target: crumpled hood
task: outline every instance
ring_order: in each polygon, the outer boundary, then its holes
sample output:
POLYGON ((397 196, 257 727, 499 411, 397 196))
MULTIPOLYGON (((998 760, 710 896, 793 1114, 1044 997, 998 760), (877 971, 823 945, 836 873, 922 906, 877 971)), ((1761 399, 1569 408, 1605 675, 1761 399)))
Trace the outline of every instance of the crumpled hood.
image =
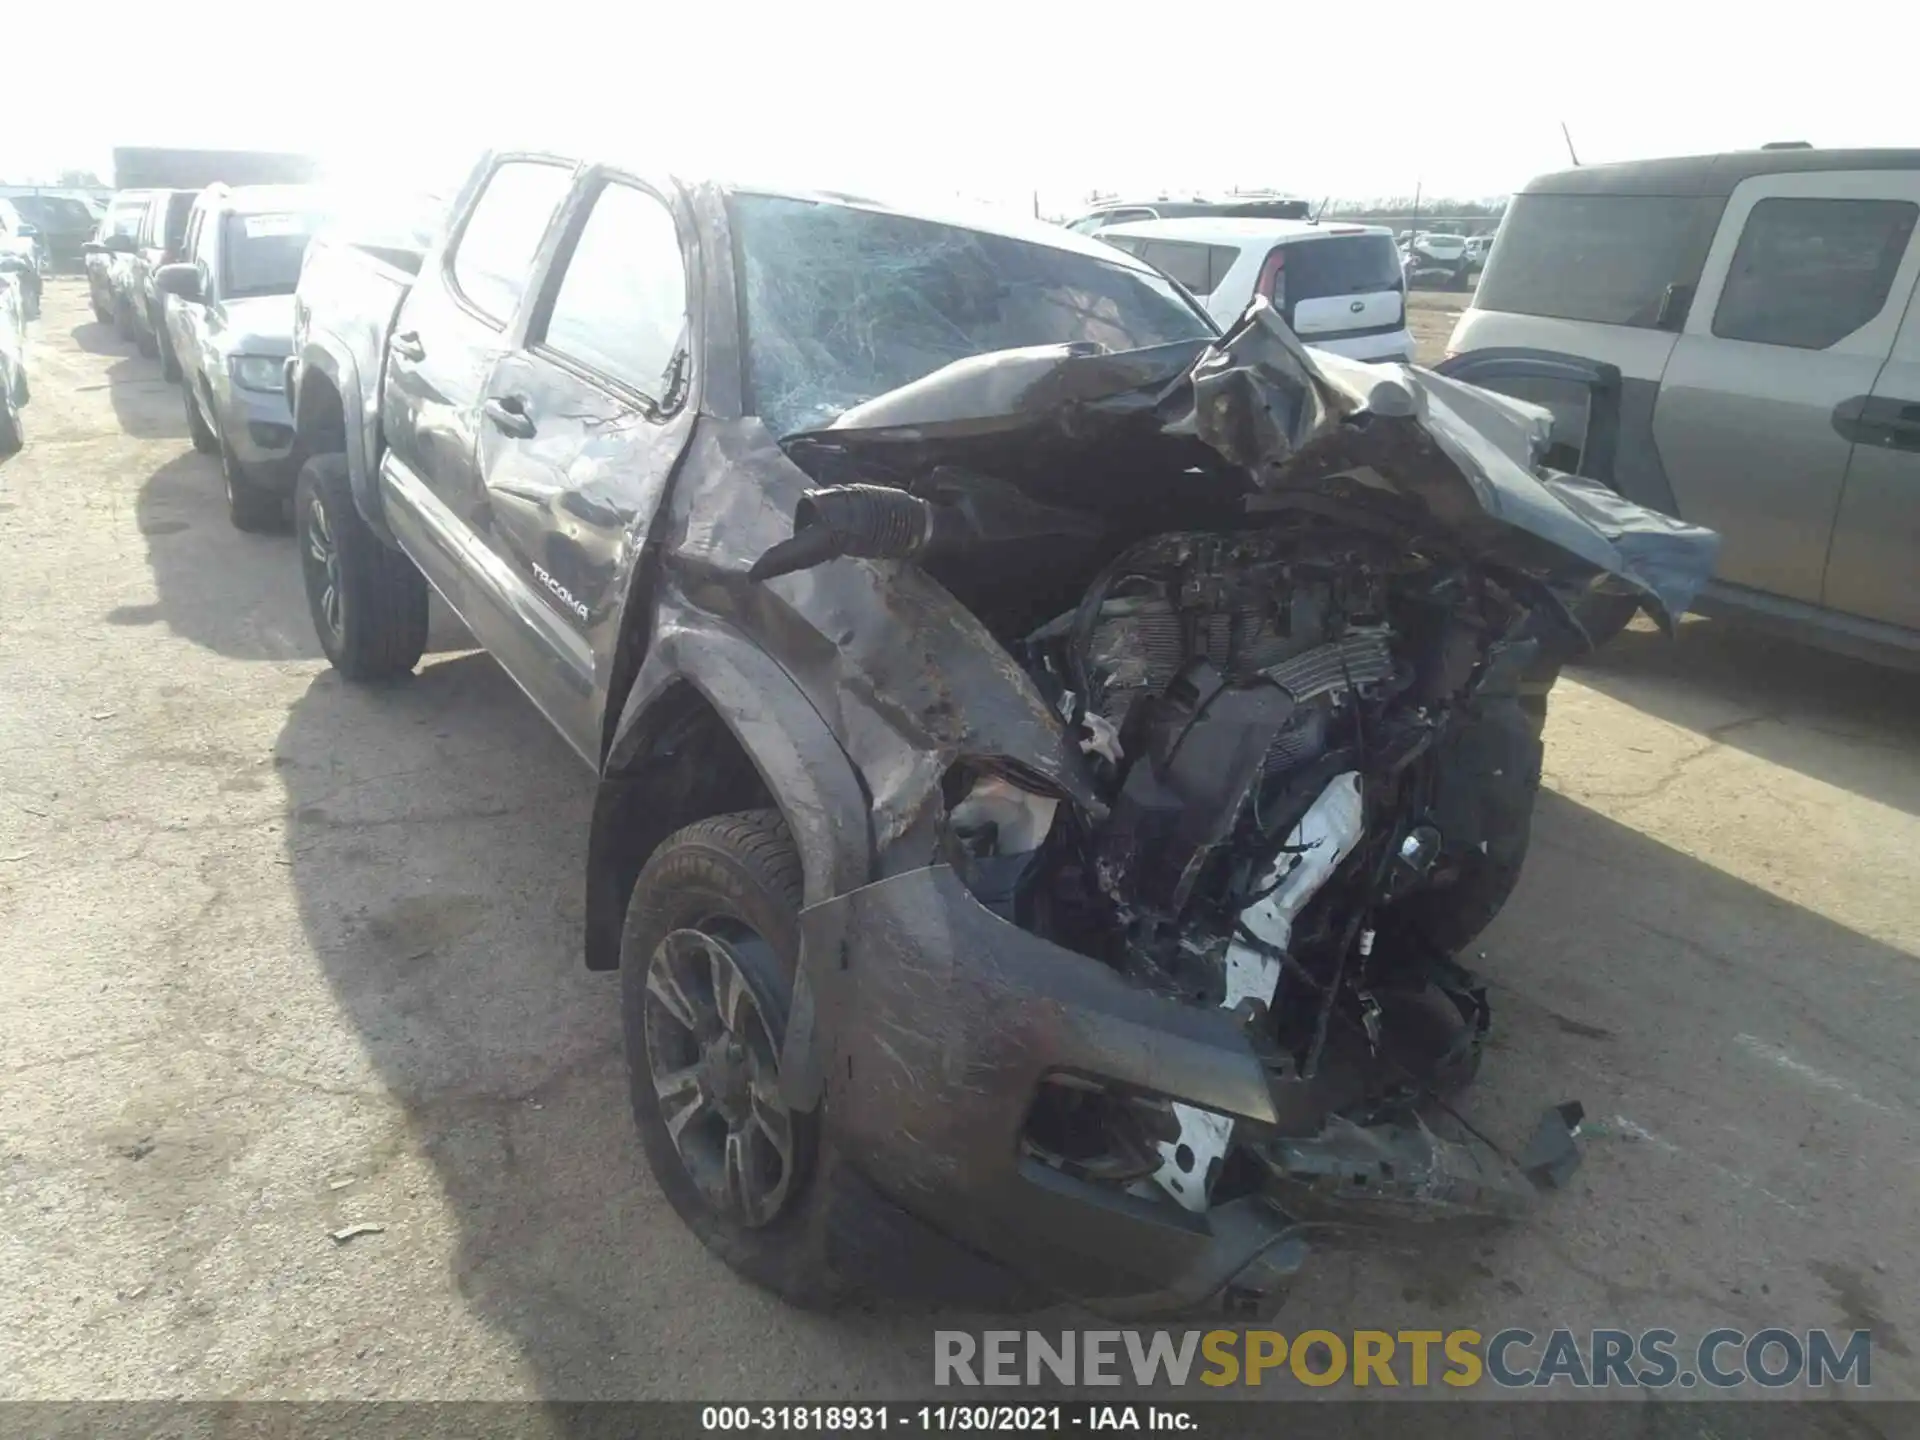
POLYGON ((1257 302, 1235 328, 1216 340, 1112 354, 1068 344, 1001 351, 962 360, 845 412, 825 431, 789 438, 788 445, 911 450, 917 462, 978 460, 980 453, 1023 451, 1044 466, 1047 456, 1105 451, 1137 468, 1152 449, 1165 474, 1201 476, 1224 466, 1237 476, 1248 512, 1285 507, 1293 496, 1318 493, 1377 503, 1449 538, 1471 553, 1565 582, 1598 583, 1635 593, 1659 622, 1670 628, 1712 574, 1720 541, 1715 533, 1638 506, 1593 481, 1540 466, 1552 429, 1548 411, 1414 366, 1364 364, 1306 348, 1264 302, 1257 302))

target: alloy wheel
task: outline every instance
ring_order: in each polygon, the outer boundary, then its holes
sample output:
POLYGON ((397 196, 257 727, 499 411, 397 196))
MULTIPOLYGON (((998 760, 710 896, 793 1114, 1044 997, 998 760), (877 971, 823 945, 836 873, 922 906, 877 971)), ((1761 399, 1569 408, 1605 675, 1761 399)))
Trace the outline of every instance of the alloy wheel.
POLYGON ((302 557, 309 594, 315 596, 316 615, 327 631, 327 638, 337 645, 343 636, 343 606, 340 557, 325 507, 316 493, 309 500, 302 557))
POLYGON ((762 1227, 778 1216, 791 1190, 795 1169, 794 1118, 778 1095, 778 1041, 743 959, 756 950, 771 955, 766 940, 736 922, 716 919, 669 933, 652 954, 646 977, 645 1025, 650 1073, 665 1129, 686 1170, 710 1205, 747 1227, 762 1227))

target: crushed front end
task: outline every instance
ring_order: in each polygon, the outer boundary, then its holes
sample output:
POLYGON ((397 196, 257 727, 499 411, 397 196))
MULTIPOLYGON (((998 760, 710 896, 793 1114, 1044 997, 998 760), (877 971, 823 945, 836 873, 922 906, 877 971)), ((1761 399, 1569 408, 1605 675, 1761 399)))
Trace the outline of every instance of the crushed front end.
MULTIPOLYGON (((948 725, 942 742, 890 766, 926 783, 887 788, 885 878, 809 908, 783 1084, 798 1105, 822 1110, 836 1152, 894 1207, 1034 1284, 1120 1315, 1274 1304, 1313 1235, 1511 1217, 1568 1167, 1576 1110, 1549 1111, 1530 1158, 1501 1154, 1447 1103, 1474 1076, 1491 1017, 1483 985, 1454 957, 1498 912, 1520 871, 1540 768, 1539 728, 1519 703, 1522 676, 1578 645, 1577 600, 1596 586, 1633 595, 1660 620, 1678 613, 1712 567, 1713 538, 1536 467, 1547 435, 1537 413, 1406 367, 1363 367, 1312 356, 1261 307, 1218 345, 1160 356, 1008 351, 884 396, 784 448, 820 484, 799 503, 794 532, 754 567, 761 583, 849 556, 878 576, 897 566, 971 616, 1002 700, 961 689, 956 707, 1019 710, 1023 723, 948 725)), ((918 651, 958 689, 940 648, 902 633, 846 642, 918 651)))

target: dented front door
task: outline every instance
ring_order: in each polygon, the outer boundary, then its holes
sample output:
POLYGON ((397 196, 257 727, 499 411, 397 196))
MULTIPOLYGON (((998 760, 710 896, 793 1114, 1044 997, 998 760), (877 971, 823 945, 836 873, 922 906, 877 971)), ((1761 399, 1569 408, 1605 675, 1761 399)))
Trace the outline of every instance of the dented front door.
POLYGON ((488 378, 479 407, 478 466, 490 523, 485 540, 506 581, 525 599, 519 628, 488 646, 585 755, 598 756, 598 733, 628 582, 691 420, 687 271, 673 213, 660 194, 623 176, 593 176, 573 210, 523 343, 502 355, 488 378))

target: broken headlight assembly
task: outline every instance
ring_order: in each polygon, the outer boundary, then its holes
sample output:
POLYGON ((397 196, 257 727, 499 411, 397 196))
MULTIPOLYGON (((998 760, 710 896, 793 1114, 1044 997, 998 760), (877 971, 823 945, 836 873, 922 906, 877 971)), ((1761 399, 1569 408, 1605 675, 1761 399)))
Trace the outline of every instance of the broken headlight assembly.
POLYGON ((1045 792, 1044 784, 1009 760, 964 761, 951 768, 942 787, 948 802, 941 838, 941 857, 953 868, 976 899, 1002 918, 1014 922, 1019 901, 1037 869, 1044 843, 1051 832, 1062 804, 1057 796, 1045 792))
POLYGON ((1077 1179, 1129 1187, 1148 1183, 1163 1164, 1162 1149, 1176 1139, 1178 1128, 1170 1102, 1165 1097, 1121 1092, 1094 1078, 1058 1071, 1044 1077, 1036 1091, 1022 1131, 1021 1146, 1023 1156, 1077 1179))

